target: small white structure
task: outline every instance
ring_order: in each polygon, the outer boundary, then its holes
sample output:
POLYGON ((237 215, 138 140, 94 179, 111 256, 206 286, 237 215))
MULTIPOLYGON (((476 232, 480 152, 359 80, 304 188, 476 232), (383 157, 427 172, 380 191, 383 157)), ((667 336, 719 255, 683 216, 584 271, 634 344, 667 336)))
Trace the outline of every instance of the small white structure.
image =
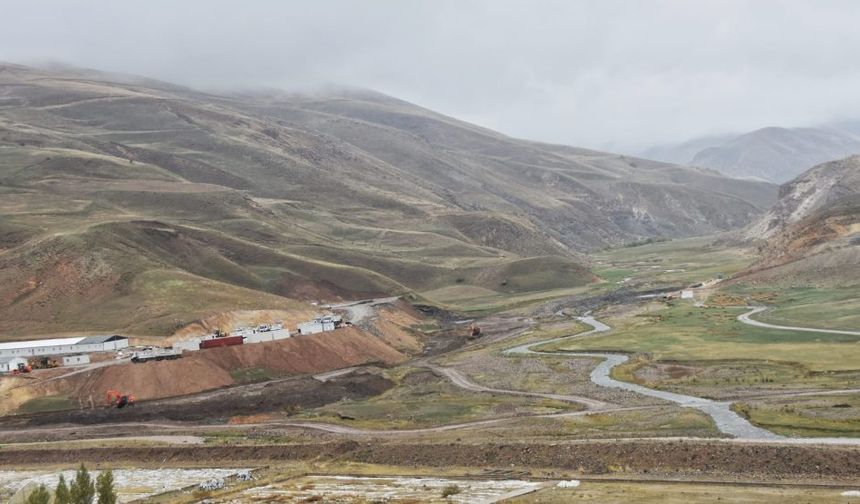
POLYGON ((98 336, 65 338, 4 343, 0 343, 0 357, 20 357, 75 354, 86 353, 115 351, 129 346, 127 338, 117 335, 98 336))
POLYGON ((196 351, 200 349, 200 339, 191 339, 187 340, 174 342, 172 346, 174 350, 179 352, 190 351, 196 351))
MULTIPOLYGON (((258 332, 253 328, 244 327, 240 327, 231 332, 230 336, 239 336, 248 337, 258 332)), ((205 339, 214 338, 214 335, 207 335, 205 339)))
POLYGON ((16 370, 19 368, 19 364, 26 366, 28 365, 28 361, 26 358, 18 357, 0 357, 0 373, 8 373, 16 370))
POLYGON ((314 334, 333 330, 341 324, 341 317, 335 316, 317 316, 311 321, 302 323, 298 325, 298 332, 304 335, 310 334, 314 334))
POLYGON ((90 356, 87 354, 79 354, 75 355, 71 355, 63 356, 63 366, 72 366, 86 364, 90 364, 90 356))
POLYGON ((681 299, 693 299, 694 297, 694 292, 691 290, 682 290, 681 293, 681 299))
POLYGON ((271 330, 263 332, 258 332, 245 336, 245 344, 257 343, 285 339, 291 337, 289 330, 285 329, 280 329, 278 330, 271 330))

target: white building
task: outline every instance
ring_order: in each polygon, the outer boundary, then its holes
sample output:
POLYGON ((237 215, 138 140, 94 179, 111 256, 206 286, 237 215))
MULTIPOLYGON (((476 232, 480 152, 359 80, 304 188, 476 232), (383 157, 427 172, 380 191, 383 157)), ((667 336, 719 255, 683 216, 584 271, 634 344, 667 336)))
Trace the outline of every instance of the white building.
POLYGON ((693 299, 694 297, 694 292, 691 290, 682 290, 681 293, 681 299, 693 299))
POLYGON ((0 357, 0 373, 8 373, 18 369, 19 368, 19 364, 28 365, 28 359, 21 357, 0 357))
POLYGON ((199 344, 200 346, 201 339, 191 339, 187 340, 174 342, 172 346, 174 350, 181 352, 188 351, 196 351, 200 349, 199 344))
POLYGON ((90 364, 90 356, 87 354, 79 354, 75 355, 69 355, 63 356, 63 366, 72 366, 86 364, 90 364))
POLYGON ((316 316, 313 321, 305 322, 298 325, 298 332, 304 335, 310 334, 314 334, 333 330, 341 324, 341 318, 337 316, 316 316))
POLYGON ((104 336, 95 336, 38 340, 4 343, 0 343, 0 358, 7 357, 24 357, 54 355, 61 355, 115 351, 129 346, 127 338, 116 335, 108 335, 104 336))
POLYGON ((280 329, 278 330, 271 330, 263 332, 258 332, 245 336, 245 344, 257 343, 285 339, 291 337, 289 330, 285 329, 280 329))

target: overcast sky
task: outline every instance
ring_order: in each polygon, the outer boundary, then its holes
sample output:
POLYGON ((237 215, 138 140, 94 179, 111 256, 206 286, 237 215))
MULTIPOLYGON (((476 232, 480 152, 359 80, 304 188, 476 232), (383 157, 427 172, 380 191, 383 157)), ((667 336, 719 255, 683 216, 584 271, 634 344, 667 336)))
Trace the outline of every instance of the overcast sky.
POLYGON ((860 118, 860 1, 626 1, 388 0, 226 1, 214 0, 78 1, 0 1, 0 60, 16 62, 56 61, 106 70, 140 74, 206 89, 264 86, 291 88, 336 83, 375 89, 515 136, 630 153, 651 144, 672 142, 706 134, 748 130, 770 125, 810 125, 838 118, 860 118))

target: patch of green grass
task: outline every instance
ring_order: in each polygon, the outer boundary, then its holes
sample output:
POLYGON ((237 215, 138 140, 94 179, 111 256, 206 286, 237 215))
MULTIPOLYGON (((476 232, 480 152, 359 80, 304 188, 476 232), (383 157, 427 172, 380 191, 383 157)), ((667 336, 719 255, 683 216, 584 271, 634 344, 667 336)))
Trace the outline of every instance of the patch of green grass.
POLYGON ((804 388, 813 389, 841 389, 854 387, 860 377, 860 371, 811 371, 799 363, 747 359, 721 360, 654 361, 641 354, 626 363, 616 367, 613 371, 613 377, 619 380, 643 385, 652 388, 721 400, 730 399, 750 393, 771 393, 804 388))
POLYGON ((24 414, 73 409, 77 406, 68 396, 62 395, 53 395, 49 396, 40 397, 29 400, 21 405, 18 410, 19 413, 24 414))
POLYGON ((778 325, 786 325, 816 327, 830 329, 860 331, 860 288, 853 287, 833 288, 787 288, 739 286, 732 286, 727 292, 764 300, 767 305, 774 307, 754 317, 758 320, 778 325))
POLYGON ((748 267, 756 258, 750 251, 718 244, 714 236, 664 241, 632 247, 623 247, 604 250, 593 255, 596 273, 608 281, 614 283, 627 277, 631 278, 630 284, 644 283, 652 285, 669 285, 698 282, 722 275, 727 277, 748 267))
POLYGON ((472 316, 479 316, 506 310, 510 310, 532 306, 556 298, 582 294, 602 284, 591 284, 593 285, 546 290, 541 290, 516 294, 505 293, 469 298, 454 299, 448 298, 445 302, 432 297, 433 291, 422 294, 428 301, 452 311, 460 312, 472 316))
POLYGON ((401 368, 387 375, 399 384, 384 394, 366 400, 352 401, 348 400, 324 406, 304 413, 304 417, 323 421, 344 423, 352 426, 370 428, 409 428, 433 426, 528 413, 533 414, 546 414, 578 410, 577 405, 561 401, 475 392, 464 390, 452 385, 448 380, 434 375, 428 371, 401 368))
POLYGON ((238 383, 252 383, 266 381, 274 378, 270 371, 259 367, 253 368, 243 368, 234 370, 230 372, 231 377, 238 383))
POLYGON ((821 437, 860 437, 860 394, 847 395, 807 396, 792 398, 772 399, 760 401, 745 401, 734 404, 732 408, 755 424, 786 436, 821 437))
MULTIPOLYGON (((694 409, 669 406, 630 411, 596 412, 585 415, 565 417, 535 418, 525 418, 482 428, 480 433, 476 432, 469 437, 470 441, 485 440, 495 440, 502 436, 510 436, 512 432, 523 439, 552 441, 567 440, 574 438, 610 438, 651 436, 658 437, 675 436, 720 437, 719 433, 710 417, 704 413, 694 409)), ((462 432, 452 431, 446 434, 439 433, 434 435, 436 440, 456 438, 464 435, 462 432)))
POLYGON ((775 330, 750 326, 737 321, 735 317, 747 310, 740 308, 696 308, 684 302, 669 306, 654 303, 649 312, 638 316, 612 319, 606 321, 616 329, 607 334, 585 339, 548 345, 544 350, 552 349, 565 351, 596 350, 649 353, 657 360, 752 359, 799 363, 812 370, 850 370, 860 368, 860 337, 821 333, 775 330))
POLYGON ((638 272, 634 269, 603 269, 601 270, 596 270, 595 273, 606 281, 614 284, 620 282, 625 278, 632 277, 638 272))

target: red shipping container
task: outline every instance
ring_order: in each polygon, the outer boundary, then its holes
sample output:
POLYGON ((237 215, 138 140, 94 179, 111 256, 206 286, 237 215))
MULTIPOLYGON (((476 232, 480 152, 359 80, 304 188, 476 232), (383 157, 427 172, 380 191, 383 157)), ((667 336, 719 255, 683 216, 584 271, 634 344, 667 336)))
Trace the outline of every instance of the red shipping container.
POLYGON ((200 343, 200 349, 205 349, 218 347, 229 346, 242 345, 244 341, 244 336, 229 336, 227 337, 215 338, 203 340, 200 343))

